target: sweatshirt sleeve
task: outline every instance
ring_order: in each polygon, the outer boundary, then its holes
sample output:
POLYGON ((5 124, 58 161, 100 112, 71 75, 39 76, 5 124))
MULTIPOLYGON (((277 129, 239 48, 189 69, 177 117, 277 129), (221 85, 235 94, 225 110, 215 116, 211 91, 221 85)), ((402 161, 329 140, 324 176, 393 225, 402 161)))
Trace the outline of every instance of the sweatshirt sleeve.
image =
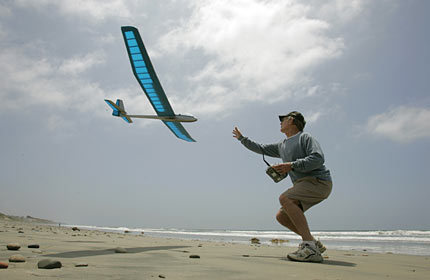
POLYGON ((305 151, 306 156, 304 158, 298 159, 292 163, 292 168, 297 171, 305 173, 320 168, 324 163, 324 155, 321 148, 319 143, 311 135, 307 133, 303 133, 300 137, 301 137, 301 145, 305 151))
POLYGON ((279 148, 279 144, 280 143, 263 145, 255 142, 251 140, 247 137, 242 136, 239 140, 246 148, 250 150, 259 154, 262 154, 262 150, 264 153, 264 155, 268 155, 267 156, 280 158, 279 148))

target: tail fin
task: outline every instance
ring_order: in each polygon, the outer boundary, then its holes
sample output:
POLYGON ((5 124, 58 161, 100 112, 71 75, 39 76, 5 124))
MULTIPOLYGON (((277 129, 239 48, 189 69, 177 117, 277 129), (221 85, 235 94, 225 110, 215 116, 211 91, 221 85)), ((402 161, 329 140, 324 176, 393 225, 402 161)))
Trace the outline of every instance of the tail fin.
POLYGON ((113 116, 122 117, 126 122, 131 123, 132 123, 132 121, 127 115, 126 110, 125 112, 123 101, 119 99, 117 99, 116 103, 114 103, 110 100, 105 99, 105 102, 111 107, 113 111, 112 114, 113 116))
POLYGON ((116 104, 119 108, 121 113, 127 114, 126 113, 124 107, 123 101, 121 99, 117 99, 116 104))

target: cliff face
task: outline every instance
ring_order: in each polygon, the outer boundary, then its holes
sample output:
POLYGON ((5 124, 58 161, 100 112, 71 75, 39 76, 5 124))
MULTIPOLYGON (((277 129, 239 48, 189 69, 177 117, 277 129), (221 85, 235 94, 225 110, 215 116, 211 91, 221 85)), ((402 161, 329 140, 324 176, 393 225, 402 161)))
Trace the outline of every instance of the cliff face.
POLYGON ((0 220, 13 221, 27 222, 36 223, 51 224, 55 224, 55 222, 50 220, 38 218, 30 216, 13 216, 1 213, 0 214, 0 220))
POLYGON ((44 219, 33 217, 27 215, 25 218, 27 221, 37 223, 43 223, 52 224, 56 222, 50 220, 44 219))

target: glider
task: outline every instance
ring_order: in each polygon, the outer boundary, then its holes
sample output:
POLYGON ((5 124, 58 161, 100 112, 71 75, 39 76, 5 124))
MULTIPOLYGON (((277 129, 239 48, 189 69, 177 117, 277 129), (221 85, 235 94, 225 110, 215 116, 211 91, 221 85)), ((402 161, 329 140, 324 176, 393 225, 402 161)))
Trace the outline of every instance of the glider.
POLYGON ((139 33, 136 28, 129 26, 123 26, 121 29, 134 75, 138 81, 142 89, 148 98, 157 115, 130 115, 125 112, 123 101, 119 99, 115 102, 105 99, 105 101, 113 110, 112 116, 123 118, 126 122, 131 123, 133 118, 159 119, 180 139, 190 142, 195 142, 182 125, 181 122, 193 122, 198 120, 194 116, 175 114, 159 81, 139 33))

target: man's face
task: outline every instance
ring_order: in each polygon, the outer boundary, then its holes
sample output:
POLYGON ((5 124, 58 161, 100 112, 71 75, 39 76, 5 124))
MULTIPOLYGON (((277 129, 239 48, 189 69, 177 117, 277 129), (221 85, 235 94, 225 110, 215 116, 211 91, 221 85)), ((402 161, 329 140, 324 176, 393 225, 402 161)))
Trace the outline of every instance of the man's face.
POLYGON ((281 122, 281 124, 280 122, 281 127, 280 131, 283 133, 287 133, 286 132, 292 125, 294 125, 293 122, 293 118, 291 117, 284 117, 281 122))

